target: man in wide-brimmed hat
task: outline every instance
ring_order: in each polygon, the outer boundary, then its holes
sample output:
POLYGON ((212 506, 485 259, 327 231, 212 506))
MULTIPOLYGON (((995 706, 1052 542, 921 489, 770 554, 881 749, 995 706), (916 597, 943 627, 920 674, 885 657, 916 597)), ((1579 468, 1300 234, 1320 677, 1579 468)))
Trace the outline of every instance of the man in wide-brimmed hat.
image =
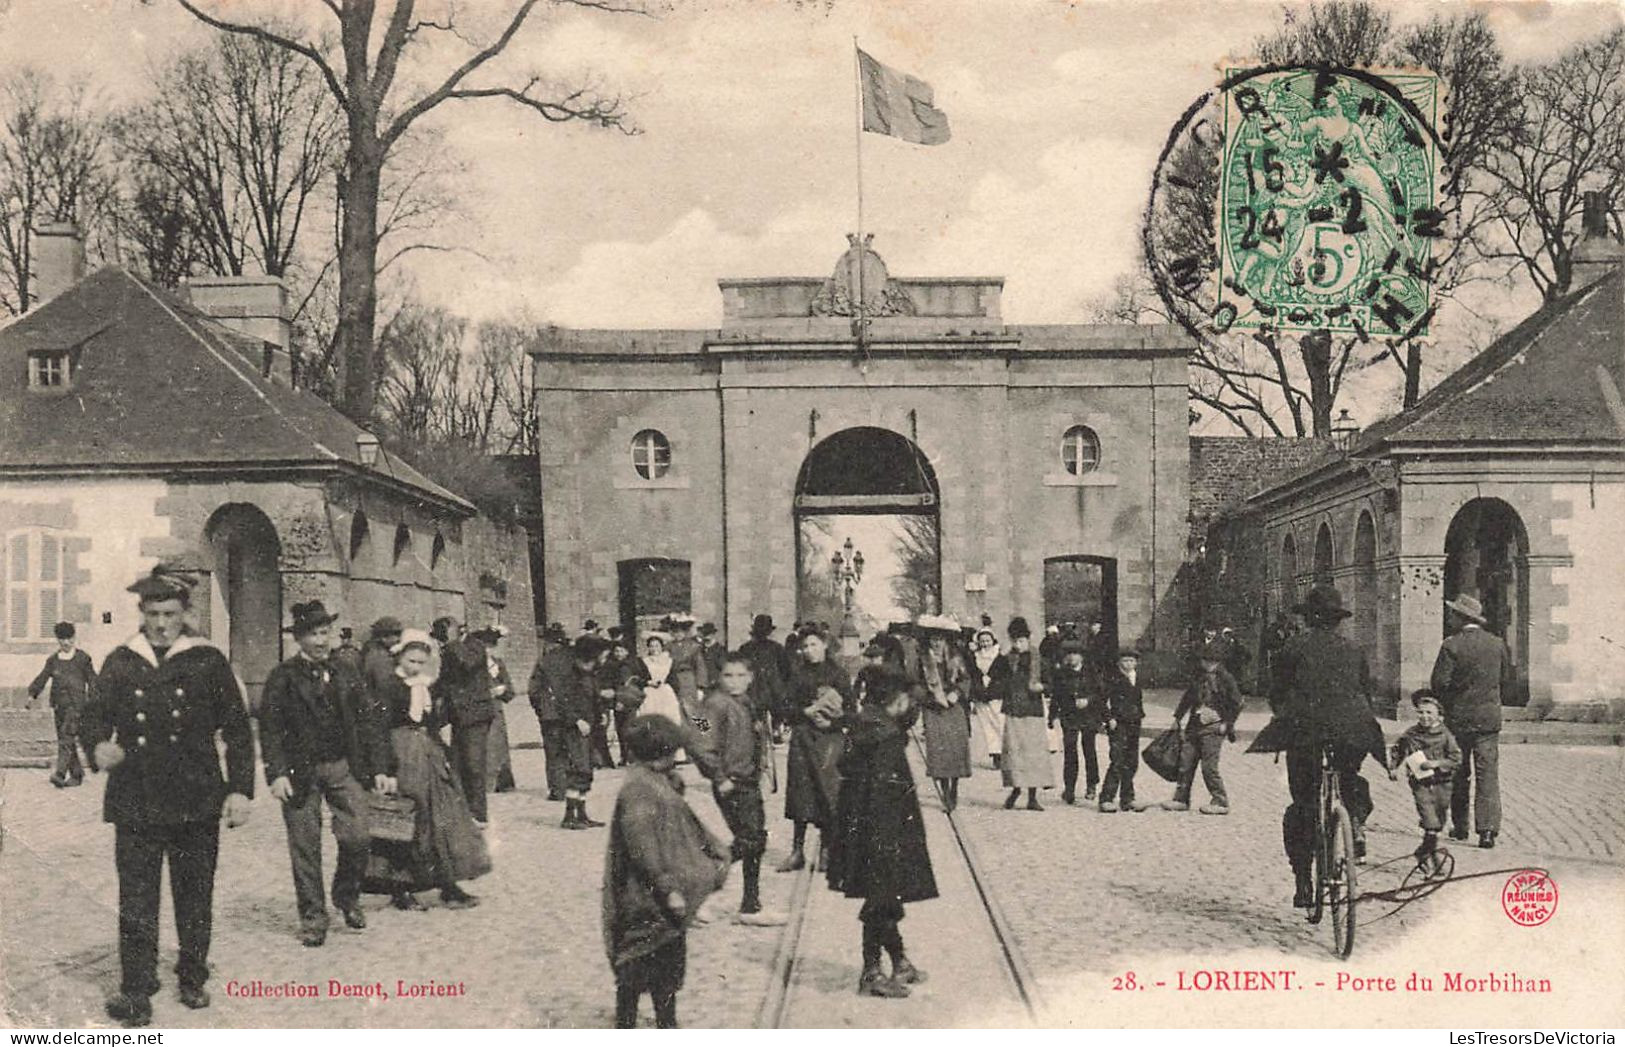
POLYGON ((1502 639, 1484 627, 1488 624, 1480 600, 1464 593, 1444 603, 1456 630, 1442 644, 1431 675, 1431 686, 1443 705, 1446 728, 1455 736, 1462 752, 1462 763, 1454 778, 1451 801, 1452 839, 1466 840, 1469 799, 1475 778, 1477 794, 1472 817, 1481 848, 1493 848, 1501 824, 1501 808, 1498 783, 1498 742, 1502 721, 1501 706, 1517 683, 1509 649, 1502 639))
POLYGON ((752 621, 749 640, 739 647, 739 653, 747 659, 752 670, 751 702, 759 723, 770 725, 775 740, 780 740, 783 727, 783 714, 782 705, 790 674, 790 658, 783 645, 772 638, 776 628, 773 618, 767 614, 756 614, 752 621))
POLYGON ((1293 639, 1282 651, 1270 703, 1276 716, 1248 751, 1285 751, 1291 802, 1283 817, 1283 842, 1296 879, 1294 905, 1303 909, 1312 905, 1314 893, 1311 866, 1323 747, 1329 746, 1344 802, 1352 821, 1356 859, 1363 859, 1365 848, 1364 825, 1373 808, 1368 782, 1358 773, 1367 753, 1382 754, 1384 741, 1370 705, 1370 676, 1366 656, 1336 629, 1352 613, 1344 609, 1341 594, 1331 585, 1316 585, 1294 610, 1308 621, 1309 631, 1293 639))
POLYGON ((157 991, 161 872, 167 859, 179 951, 175 969, 180 1003, 191 1009, 207 1008, 212 909, 222 812, 228 829, 249 820, 255 765, 253 733, 239 684, 223 652, 187 632, 183 625, 191 597, 190 581, 160 568, 128 587, 139 599, 141 631, 108 654, 82 725, 84 744, 93 751, 92 770, 108 773, 102 818, 115 826, 114 853, 118 882, 120 991, 106 1002, 107 1014, 127 1026, 147 1026, 152 1018, 151 996, 157 991))
POLYGON ((395 757, 383 722, 363 695, 361 679, 331 658, 331 625, 338 616, 328 613, 320 600, 293 605, 290 631, 299 651, 274 668, 266 679, 259 715, 265 774, 273 797, 280 800, 292 865, 302 944, 313 947, 323 945, 329 926, 322 881, 321 808, 325 800, 339 854, 332 884, 332 900, 349 927, 359 930, 367 925, 358 901, 370 846, 365 789, 394 792, 395 757))

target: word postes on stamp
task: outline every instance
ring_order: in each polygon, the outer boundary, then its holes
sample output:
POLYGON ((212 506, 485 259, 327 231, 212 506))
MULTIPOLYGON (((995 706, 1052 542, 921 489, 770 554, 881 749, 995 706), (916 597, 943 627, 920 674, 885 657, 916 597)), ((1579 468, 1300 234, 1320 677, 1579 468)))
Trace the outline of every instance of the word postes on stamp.
POLYGON ((1144 236, 1146 256, 1160 292, 1183 324, 1213 335, 1236 331, 1325 331, 1352 334, 1364 340, 1425 338, 1434 313, 1435 246, 1445 234, 1438 175, 1442 149, 1434 127, 1443 102, 1438 79, 1426 72, 1378 73, 1329 66, 1291 66, 1227 70, 1223 82, 1193 105, 1172 132, 1155 176, 1144 236))

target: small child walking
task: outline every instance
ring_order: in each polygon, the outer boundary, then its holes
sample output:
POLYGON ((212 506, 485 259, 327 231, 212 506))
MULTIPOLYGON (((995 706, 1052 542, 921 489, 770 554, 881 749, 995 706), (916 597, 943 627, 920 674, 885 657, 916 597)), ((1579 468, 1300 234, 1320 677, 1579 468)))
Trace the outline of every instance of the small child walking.
POLYGON ((1201 674, 1187 689, 1174 713, 1176 727, 1183 721, 1179 774, 1174 797, 1161 805, 1165 810, 1189 811, 1195 775, 1199 765, 1210 799, 1200 810, 1202 814, 1223 816, 1229 813, 1228 795, 1218 766, 1225 740, 1235 741, 1235 722, 1245 702, 1234 678, 1222 663, 1227 653, 1218 641, 1209 641, 1200 652, 1201 674))
POLYGON ((924 981, 926 975, 907 958, 899 927, 905 904, 938 897, 916 789, 905 750, 916 712, 907 676, 883 666, 868 679, 868 703, 857 713, 838 764, 841 777, 834 837, 829 851, 828 886, 848 897, 865 899, 859 917, 862 924, 862 970, 856 991, 861 995, 892 998, 908 997, 911 985, 924 981), (892 961, 889 977, 880 965, 883 950, 892 961))
POLYGON ((1102 682, 1104 706, 1109 742, 1109 766, 1102 785, 1098 810, 1104 813, 1125 812, 1144 812, 1146 805, 1136 801, 1133 780, 1137 771, 1140 757, 1140 735, 1144 715, 1143 692, 1137 681, 1138 652, 1128 647, 1118 651, 1115 669, 1107 671, 1102 682))
POLYGON ((1443 865, 1437 851, 1437 839, 1449 810, 1453 776, 1461 761, 1461 751, 1455 738, 1443 724, 1442 705, 1431 690, 1424 689, 1413 692, 1412 701, 1417 713, 1417 723, 1404 732, 1392 747, 1388 773, 1391 780, 1397 779, 1399 767, 1406 769, 1424 836, 1415 853, 1418 865, 1436 876, 1443 865))
POLYGON ((602 923, 605 946, 616 981, 616 1028, 635 1028, 640 998, 646 991, 652 998, 657 1028, 677 1028, 676 996, 683 984, 686 965, 686 932, 705 898, 722 885, 730 865, 727 846, 707 831, 683 798, 681 780, 674 772, 676 752, 686 744, 682 728, 664 716, 641 716, 629 723, 626 740, 631 759, 612 817, 603 883, 602 923))

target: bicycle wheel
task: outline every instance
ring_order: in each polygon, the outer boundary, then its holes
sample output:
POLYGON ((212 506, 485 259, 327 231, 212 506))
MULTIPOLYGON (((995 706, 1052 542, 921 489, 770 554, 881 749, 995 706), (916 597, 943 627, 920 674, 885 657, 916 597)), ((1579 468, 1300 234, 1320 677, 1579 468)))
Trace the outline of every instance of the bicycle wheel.
POLYGON ((1351 955, 1355 938, 1357 890, 1352 825, 1348 812, 1341 805, 1334 807, 1328 828, 1327 859, 1319 886, 1324 893, 1326 906, 1331 910, 1334 945, 1334 951, 1341 959, 1351 955))

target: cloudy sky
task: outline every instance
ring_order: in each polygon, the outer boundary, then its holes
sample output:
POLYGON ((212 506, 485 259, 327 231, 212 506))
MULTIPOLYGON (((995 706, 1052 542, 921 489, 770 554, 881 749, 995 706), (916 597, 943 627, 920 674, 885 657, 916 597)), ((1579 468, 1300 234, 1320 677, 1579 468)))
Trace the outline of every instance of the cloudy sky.
MULTIPOLYGON (((1247 54, 1255 38, 1281 21, 1281 4, 1026 0, 712 0, 676 1, 660 18, 626 17, 544 6, 498 71, 570 79, 586 75, 628 95, 640 136, 548 124, 519 109, 483 102, 444 108, 435 119, 467 170, 454 240, 480 254, 420 257, 411 273, 422 294, 478 316, 516 313, 576 326, 711 325, 720 319, 717 277, 827 274, 855 223, 853 37, 874 57, 929 81, 954 127, 950 144, 926 148, 867 134, 863 146, 867 226, 894 273, 1004 275, 1006 318, 1016 322, 1070 321, 1128 265, 1156 151, 1184 107, 1211 83, 1219 60, 1247 54)), ((116 96, 139 89, 147 65, 207 34, 167 0, 0 0, 0 67, 32 62, 96 79, 116 96)), ((1513 60, 1541 60, 1619 18, 1617 3, 1518 3, 1486 6, 1513 60)), ((316 19, 323 10, 311 0, 207 0, 215 9, 270 10, 316 19)), ((470 35, 484 36, 511 0, 461 0, 470 35)), ((1394 4, 1402 21, 1444 5, 1394 4)))

